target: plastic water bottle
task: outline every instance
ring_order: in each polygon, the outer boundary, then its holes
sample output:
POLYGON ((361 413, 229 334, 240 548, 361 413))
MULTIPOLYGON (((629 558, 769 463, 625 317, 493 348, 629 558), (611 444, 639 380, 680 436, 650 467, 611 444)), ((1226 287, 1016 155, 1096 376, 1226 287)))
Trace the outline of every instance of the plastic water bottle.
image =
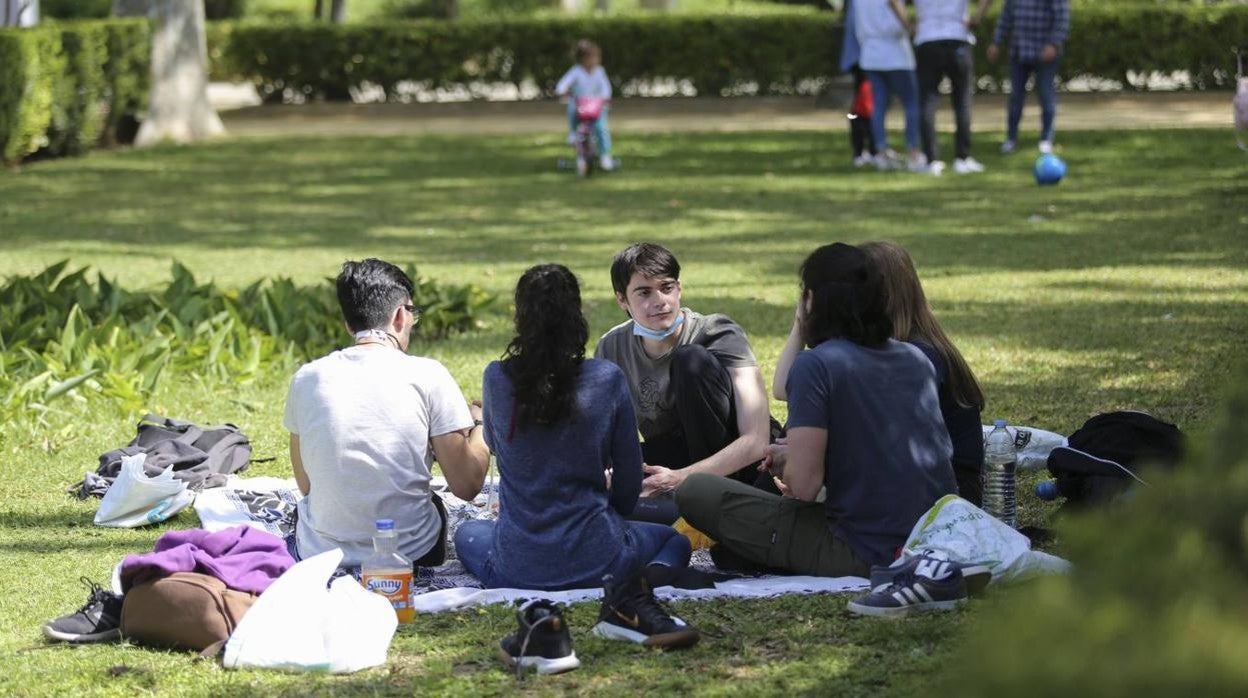
POLYGON ((1015 482, 1017 462, 1017 452, 1013 437, 1007 429, 1007 420, 997 419, 985 440, 985 460, 983 472, 983 510, 1011 527, 1016 527, 1016 489, 1015 482))
POLYGON ((374 552, 363 564, 361 570, 361 580, 366 589, 385 596, 391 603, 400 623, 410 623, 416 618, 412 600, 413 566, 411 560, 398 551, 394 521, 390 519, 378 519, 376 523, 376 532, 373 538, 374 552))

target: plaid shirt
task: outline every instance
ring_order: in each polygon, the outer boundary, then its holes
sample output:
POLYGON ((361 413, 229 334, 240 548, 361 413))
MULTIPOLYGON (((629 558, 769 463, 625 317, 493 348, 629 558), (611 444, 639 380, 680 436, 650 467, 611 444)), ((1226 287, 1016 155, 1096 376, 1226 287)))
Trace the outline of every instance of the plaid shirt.
POLYGON ((1002 45, 1008 36, 1011 40, 1009 56, 1011 60, 1027 63, 1039 62, 1042 46, 1053 45, 1060 51, 1069 31, 1070 19, 1069 0, 1007 0, 1000 16, 993 39, 993 44, 1002 45))

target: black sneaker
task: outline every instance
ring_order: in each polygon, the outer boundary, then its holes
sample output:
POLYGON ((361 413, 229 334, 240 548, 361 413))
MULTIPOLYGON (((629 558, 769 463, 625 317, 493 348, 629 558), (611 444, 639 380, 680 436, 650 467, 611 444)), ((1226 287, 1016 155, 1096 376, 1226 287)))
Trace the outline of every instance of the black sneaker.
POLYGON ((572 640, 561 611, 551 601, 540 599, 524 603, 517 612, 518 630, 500 640, 500 656, 505 663, 519 672, 526 668, 535 668, 539 674, 555 674, 572 670, 580 666, 580 662, 572 648, 572 640))
POLYGON ((43 626, 43 635, 52 640, 79 643, 93 643, 119 640, 121 636, 120 623, 123 596, 104 589, 100 585, 82 576, 81 581, 89 588, 90 593, 84 605, 75 612, 61 617, 49 622, 43 626))
MULTIPOLYGON (((924 550, 906 557, 900 558, 888 566, 872 566, 870 573, 870 587, 874 591, 891 585, 898 576, 905 573, 912 573, 922 559, 943 559, 940 555, 924 550)), ((951 562, 949 564, 960 570, 965 581, 969 597, 978 597, 983 594, 991 580, 991 570, 985 565, 951 562)))
POLYGON ((951 610, 967 600, 967 586, 962 574, 955 563, 921 556, 911 570, 898 572, 891 583, 876 588, 868 595, 848 602, 848 610, 861 615, 892 617, 905 615, 915 610, 951 610))
POLYGON ((592 630, 594 634, 604 638, 628 641, 654 647, 673 648, 687 647, 696 644, 700 638, 700 632, 679 618, 672 615, 659 603, 645 579, 640 573, 619 584, 609 577, 604 580, 604 595, 599 615, 599 620, 592 630))

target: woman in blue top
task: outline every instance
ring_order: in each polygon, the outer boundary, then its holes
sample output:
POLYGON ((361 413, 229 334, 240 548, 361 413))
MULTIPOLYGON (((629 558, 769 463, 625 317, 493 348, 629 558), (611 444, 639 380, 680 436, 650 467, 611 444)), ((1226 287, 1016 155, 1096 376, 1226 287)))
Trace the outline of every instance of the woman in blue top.
POLYGON ((461 563, 488 587, 556 590, 602 586, 606 575, 618 580, 634 578, 644 565, 687 566, 690 555, 690 541, 668 526, 623 520, 637 502, 642 482, 642 458, 628 386, 621 370, 614 363, 584 358, 588 329, 575 276, 563 265, 538 265, 524 272, 515 290, 515 334, 501 361, 492 362, 484 372, 483 421, 485 438, 496 458, 501 479, 499 521, 469 521, 456 531, 455 544, 461 563))

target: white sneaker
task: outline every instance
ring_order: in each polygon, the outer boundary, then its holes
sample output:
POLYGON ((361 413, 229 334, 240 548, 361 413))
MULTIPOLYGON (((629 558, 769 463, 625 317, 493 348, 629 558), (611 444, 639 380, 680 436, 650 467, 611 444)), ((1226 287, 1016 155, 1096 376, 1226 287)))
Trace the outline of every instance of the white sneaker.
POLYGON ((954 163, 954 171, 958 174, 968 174, 981 173, 985 171, 985 166, 972 157, 956 159, 954 163))
POLYGON ((1016 148, 1016 143, 1014 140, 1010 140, 1006 139, 1002 144, 999 151, 1003 154, 1010 154, 1015 152, 1016 148))
POLYGON ((900 156, 894 151, 890 149, 881 152, 876 155, 873 160, 877 169, 881 171, 889 171, 902 169, 903 163, 900 156))
POLYGON ((928 160, 926 156, 922 154, 913 154, 908 156, 906 166, 909 171, 915 173, 921 173, 926 174, 931 173, 928 160))
POLYGON ((866 153, 863 153, 852 160, 854 168, 860 168, 872 163, 874 157, 866 153))
POLYGON ((615 160, 609 155, 604 154, 600 158, 600 166, 603 171, 611 171, 615 169, 615 160))
POLYGON ((1053 146, 1051 141, 1047 140, 1041 140, 1038 144, 1038 149, 1040 153, 1044 154, 1048 154, 1053 152, 1053 146))
POLYGON ((934 176, 941 176, 947 167, 945 162, 937 160, 929 163, 925 173, 934 176))

